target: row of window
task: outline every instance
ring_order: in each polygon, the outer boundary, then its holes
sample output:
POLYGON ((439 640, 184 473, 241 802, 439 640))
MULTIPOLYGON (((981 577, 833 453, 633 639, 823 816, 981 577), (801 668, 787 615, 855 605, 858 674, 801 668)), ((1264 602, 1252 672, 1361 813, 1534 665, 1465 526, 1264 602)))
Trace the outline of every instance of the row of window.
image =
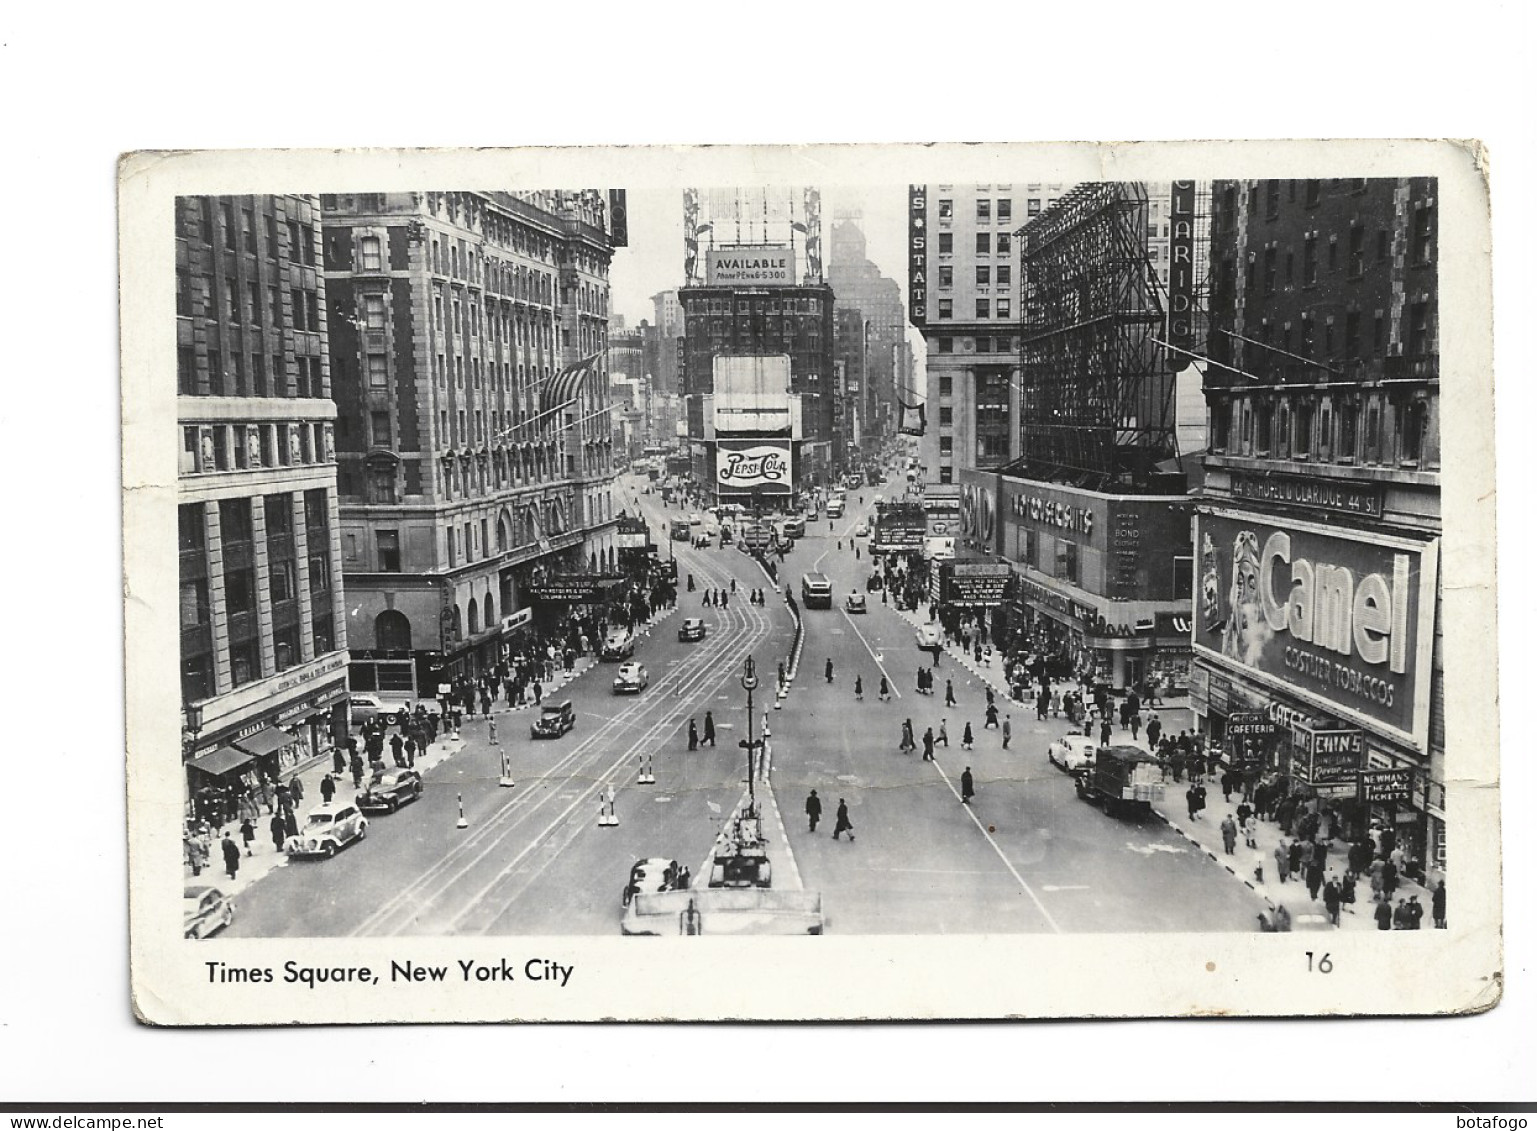
MULTIPOLYGON (((1001 287, 1012 286, 1012 265, 1006 263, 995 266, 988 264, 979 264, 975 266, 975 286, 986 287, 996 284, 1001 287)), ((941 264, 937 271, 939 289, 949 289, 953 287, 954 279, 954 266, 949 264, 941 264)))
MULTIPOLYGON (((1332 313, 1316 319, 1306 310, 1295 320, 1274 322, 1263 316, 1254 332, 1257 341, 1289 354, 1326 363, 1331 361, 1360 362, 1366 359, 1387 357, 1391 348, 1388 313, 1378 308, 1371 313, 1371 338, 1369 346, 1363 337, 1365 314, 1358 310, 1347 310, 1341 319, 1332 313)), ((1431 302, 1427 297, 1404 304, 1400 326, 1403 355, 1412 358, 1421 358, 1436 352, 1431 302)), ((1278 363, 1289 379, 1320 380, 1327 370, 1320 366, 1286 363, 1284 356, 1253 350, 1257 356, 1247 357, 1246 364, 1249 369, 1267 373, 1276 373, 1278 363)))
POLYGON ((1366 466, 1432 468, 1439 465, 1438 449, 1433 434, 1432 406, 1427 399, 1417 398, 1397 403, 1381 395, 1341 398, 1318 395, 1292 395, 1274 403, 1265 397, 1239 398, 1211 409, 1211 450, 1215 453, 1304 461, 1312 460, 1366 466))
MULTIPOLYGON (((1322 267, 1330 275, 1338 276, 1342 271, 1348 278, 1362 278, 1368 267, 1366 228, 1361 223, 1352 223, 1346 233, 1343 245, 1337 234, 1330 234, 1325 242, 1316 231, 1303 235, 1300 280, 1300 285, 1305 288, 1316 286, 1320 281, 1321 258, 1319 252, 1320 241, 1324 244, 1322 267)), ((1249 252, 1245 266, 1246 287, 1252 291, 1258 281, 1267 295, 1276 293, 1278 285, 1288 290, 1299 282, 1295 249, 1289 246, 1282 250, 1278 244, 1270 243, 1258 252, 1249 252)), ((1411 265, 1426 266, 1433 262, 1434 252, 1433 240, 1427 232, 1421 241, 1418 227, 1408 259, 1411 265)), ((1378 228, 1373 240, 1375 265, 1385 265, 1390 262, 1392 250, 1392 231, 1387 228, 1378 228)))
POLYGON ((1018 353, 1020 348, 1019 338, 1000 336, 954 337, 947 335, 937 335, 934 340, 938 354, 951 354, 957 352, 957 343, 960 348, 959 352, 974 352, 983 354, 1000 353, 1018 353))
POLYGON ((328 492, 321 487, 299 494, 285 493, 181 505, 178 509, 182 694, 186 702, 208 699, 219 691, 218 667, 223 659, 229 687, 238 687, 297 665, 306 654, 319 655, 336 649, 328 492), (220 573, 215 576, 210 569, 208 542, 209 507, 216 508, 220 545, 220 573), (264 555, 258 555, 253 507, 260 501, 264 555), (225 643, 220 656, 212 629, 216 619, 223 621, 225 643), (299 560, 295 520, 303 522, 305 537, 304 560, 299 560), (306 623, 300 609, 303 595, 309 596, 310 615, 306 623), (264 657, 263 641, 270 642, 271 660, 264 657), (257 598, 265 590, 266 602, 257 598))
MULTIPOLYGON (((996 318, 1003 319, 1012 318, 1012 301, 1008 298, 991 299, 978 297, 975 301, 975 318, 980 319, 996 318)), ((947 320, 954 318, 954 300, 945 298, 937 299, 939 320, 947 320)))
POLYGON ((218 286, 214 275, 205 273, 196 275, 178 268, 176 275, 176 310, 179 317, 221 320, 229 326, 270 327, 277 330, 319 331, 321 327, 319 299, 316 290, 298 286, 286 288, 287 305, 284 288, 274 285, 267 285, 265 303, 259 281, 248 279, 243 289, 233 275, 224 275, 222 288, 218 286))
POLYGON ((185 475, 335 462, 333 444, 326 424, 316 422, 266 423, 197 425, 184 427, 179 471, 185 475))
POLYGON ((757 314, 809 314, 818 315, 822 313, 822 302, 821 298, 803 296, 738 298, 734 300, 730 295, 689 298, 684 305, 688 315, 757 314))
POLYGON ((246 354, 236 350, 227 354, 217 348, 202 351, 207 366, 199 368, 199 352, 192 346, 178 347, 177 360, 178 394, 190 396, 286 397, 321 398, 326 396, 323 362, 319 356, 294 356, 272 359, 272 369, 266 355, 259 351, 246 354))
MULTIPOLYGON (((979 198, 975 200, 975 220, 979 223, 996 223, 1004 224, 1013 222, 1012 198, 979 198)), ((938 199, 938 218, 942 221, 954 218, 954 198, 942 197, 938 199)), ((1029 197, 1027 201, 1027 216, 1032 217, 1037 216, 1043 210, 1043 197, 1029 197)))
MULTIPOLYGON (((986 255, 995 253, 999 255, 1010 255, 1012 250, 1012 235, 1007 232, 977 232, 974 238, 974 249, 976 255, 986 255)), ((940 232, 937 236, 937 253, 942 256, 954 254, 954 243, 953 232, 940 232)))
POLYGON ((190 238, 195 235, 205 247, 217 247, 221 239, 224 250, 230 253, 254 256, 263 254, 274 262, 282 262, 285 250, 291 261, 311 266, 316 264, 313 226, 294 219, 284 220, 287 239, 286 248, 279 236, 279 221, 271 211, 262 212, 259 223, 255 208, 241 205, 237 221, 237 198, 194 197, 188 206, 191 210, 191 223, 183 228, 183 234, 190 238))

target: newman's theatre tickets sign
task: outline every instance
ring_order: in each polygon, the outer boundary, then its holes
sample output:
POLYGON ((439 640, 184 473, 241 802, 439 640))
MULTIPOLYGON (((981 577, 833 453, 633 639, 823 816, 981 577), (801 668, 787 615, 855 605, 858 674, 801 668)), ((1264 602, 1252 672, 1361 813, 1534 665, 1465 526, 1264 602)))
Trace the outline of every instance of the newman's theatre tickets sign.
POLYGON ((722 493, 740 492, 768 495, 789 495, 792 491, 793 484, 791 443, 787 440, 775 443, 757 443, 749 441, 720 441, 717 446, 716 461, 716 484, 722 493))
POLYGON ((712 249, 707 252, 706 279, 708 285, 794 286, 796 282, 796 269, 793 249, 768 246, 744 246, 722 249, 712 249))
POLYGON ((1349 532, 1302 522, 1276 523, 1275 518, 1223 511, 1197 515, 1193 646, 1203 657, 1294 694, 1341 717, 1381 730, 1424 750, 1427 729, 1438 543, 1383 537, 1369 540, 1349 532))

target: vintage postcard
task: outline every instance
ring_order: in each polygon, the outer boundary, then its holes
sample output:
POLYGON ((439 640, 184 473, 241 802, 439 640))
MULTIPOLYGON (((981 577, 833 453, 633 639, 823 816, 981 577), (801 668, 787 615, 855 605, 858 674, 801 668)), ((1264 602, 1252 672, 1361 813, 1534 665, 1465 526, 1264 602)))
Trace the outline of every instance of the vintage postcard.
POLYGON ((1482 151, 1472 142, 1199 143, 131 153, 120 162, 122 388, 132 981, 136 1014, 151 1025, 446 1021, 985 1019, 1473 1013, 1497 1004, 1502 989, 1489 217, 1482 151))

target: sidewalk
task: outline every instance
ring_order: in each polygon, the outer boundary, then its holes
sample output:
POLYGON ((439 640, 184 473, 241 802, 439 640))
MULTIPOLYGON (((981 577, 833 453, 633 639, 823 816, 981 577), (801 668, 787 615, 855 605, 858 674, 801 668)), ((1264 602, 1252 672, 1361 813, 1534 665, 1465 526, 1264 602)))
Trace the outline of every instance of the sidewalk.
MULTIPOLYGON (((1327 916, 1323 900, 1312 900, 1301 877, 1294 875, 1285 883, 1280 883, 1274 853, 1283 833, 1273 821, 1256 821, 1255 848, 1247 848, 1240 833, 1233 855, 1226 855, 1219 826, 1228 813, 1235 814, 1242 794, 1234 792, 1232 803, 1223 802, 1219 782, 1207 775, 1207 805, 1199 819, 1190 820, 1184 795, 1189 781, 1166 781, 1163 801, 1152 803, 1155 816, 1263 898, 1271 911, 1283 903, 1295 921, 1301 915, 1327 916)), ((1370 879, 1364 876, 1356 883, 1356 902, 1341 907, 1340 929, 1376 930, 1370 879)), ((1003 702, 1010 702, 1001 662, 980 666, 956 644, 945 645, 948 658, 991 687, 1003 702)), ((1166 735, 1195 730, 1195 717, 1184 696, 1161 702, 1156 709, 1166 735)), ((1433 929, 1430 889, 1402 875, 1393 902, 1416 896, 1425 911, 1421 929, 1433 929)), ((1348 869, 1348 842, 1332 840, 1324 871, 1342 879, 1348 869)), ((926 612, 905 610, 898 614, 915 627, 930 623, 926 612)), ((1131 732, 1116 725, 1113 741, 1131 744, 1131 732)), ((1069 729, 1065 719, 1056 719, 1065 732, 1069 729)), ((1146 745, 1145 730, 1137 745, 1146 745)))
MULTIPOLYGON (((287 855, 274 846, 269 827, 272 815, 263 807, 253 821, 257 833, 248 857, 240 836, 238 819, 216 830, 210 845, 208 866, 196 877, 184 862, 185 884, 206 884, 216 887, 226 895, 238 895, 271 872, 288 864, 287 855), (221 843, 226 830, 243 851, 237 876, 232 881, 225 871, 221 843)), ((424 776, 464 748, 467 735, 484 737, 486 722, 478 715, 466 717, 460 734, 442 733, 426 750, 418 754, 413 768, 424 776)), ((284 780, 301 779, 304 799, 296 804, 296 814, 302 826, 305 813, 322 803, 321 780, 334 767, 331 752, 314 759, 284 780)), ((558 670, 556 680, 545 689, 544 697, 547 701, 599 664, 595 654, 578 658, 570 675, 558 670)), ((350 772, 336 777, 335 801, 352 801, 360 791, 353 787, 350 772)), ((677 608, 659 608, 650 620, 635 627, 636 638, 645 637, 677 608)), ((536 708, 532 701, 509 708, 503 699, 493 705, 493 718, 536 708)))

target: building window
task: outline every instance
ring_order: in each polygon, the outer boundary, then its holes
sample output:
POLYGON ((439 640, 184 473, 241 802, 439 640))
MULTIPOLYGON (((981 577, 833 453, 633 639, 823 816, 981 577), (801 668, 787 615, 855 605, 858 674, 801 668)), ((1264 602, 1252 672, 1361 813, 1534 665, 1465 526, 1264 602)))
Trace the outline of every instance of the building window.
POLYGON ((1012 218, 1012 201, 1009 199, 999 199, 997 202, 997 218, 1000 223, 1010 222, 1012 218))
POLYGON ((1351 311, 1346 313, 1344 352, 1347 359, 1354 360, 1360 356, 1360 313, 1356 311, 1351 311))
POLYGON ((380 270, 382 266, 381 247, 380 240, 372 235, 360 239, 360 253, 362 270, 376 272, 380 270))
POLYGON ((1379 357, 1385 356, 1386 346, 1386 321, 1382 311, 1377 311, 1374 316, 1373 339, 1373 355, 1379 357))
POLYGON ((939 440, 939 450, 942 455, 947 455, 952 454, 953 446, 953 439, 949 436, 941 436, 939 440))
POLYGON ((1079 581, 1079 557, 1077 544, 1064 538, 1057 538, 1056 543, 1056 551, 1054 577, 1075 584, 1079 581))
POLYGON ((1273 245, 1264 250, 1264 293, 1269 294, 1274 294, 1276 287, 1277 255, 1277 249, 1273 245))
POLYGON ((387 387, 388 374, 386 356, 381 353, 370 353, 367 357, 367 368, 370 388, 381 389, 387 387))
POLYGON ((1321 182, 1316 179, 1305 180, 1304 205, 1310 208, 1315 207, 1320 203, 1321 189, 1321 182))
POLYGON ((1352 224, 1348 237, 1349 241, 1348 272, 1351 277, 1360 277, 1364 272, 1364 243, 1365 237, 1364 228, 1359 224, 1352 224))
POLYGON ((1011 286, 1012 280, 1012 268, 1010 264, 1005 263, 997 265, 996 272, 996 282, 1001 287, 1011 286))
POLYGON ((953 267, 950 265, 941 265, 938 269, 938 286, 942 289, 948 289, 952 287, 953 283, 953 267))
POLYGON ((949 406, 943 406, 940 408, 939 425, 947 427, 953 424, 953 409, 949 406))
POLYGON ((953 353, 954 345, 954 339, 949 336, 939 336, 937 339, 937 346, 939 354, 948 354, 953 353))
POLYGON ((947 299, 940 299, 938 303, 939 309, 939 318, 943 320, 953 318, 953 300, 947 299))
POLYGON ((1379 229, 1377 240, 1377 250, 1376 257, 1379 262, 1385 261, 1389 258, 1391 247, 1391 237, 1389 229, 1379 229))
POLYGON ((1400 423, 1399 449, 1401 462, 1418 466, 1423 462, 1428 415, 1426 402, 1416 400, 1410 403, 1398 415, 1400 423))
POLYGON ((984 287, 991 285, 991 276, 992 270, 990 265, 980 264, 975 267, 976 279, 976 285, 984 287))
POLYGON ((938 253, 942 255, 953 253, 953 234, 949 232, 940 232, 938 239, 938 253))
POLYGON ((975 237, 976 243, 975 249, 977 254, 990 254, 991 244, 991 233, 983 232, 978 232, 975 237))
POLYGON ((1280 181, 1276 179, 1271 179, 1266 182, 1267 195, 1266 200, 1266 217, 1273 220, 1279 215, 1280 201, 1280 181))
POLYGON ((383 295, 372 294, 364 296, 365 324, 369 330, 382 330, 385 326, 385 304, 383 295))
POLYGON ((1431 205, 1427 203, 1415 209, 1412 237, 1411 260, 1412 264, 1422 266, 1431 264, 1433 255, 1433 210, 1431 205))
POLYGON ((1425 357, 1429 352, 1429 320, 1428 316, 1429 306, 1428 302, 1422 301, 1409 304, 1406 311, 1408 324, 1407 343, 1407 355, 1413 358, 1425 357))
POLYGON ((376 532, 376 544, 378 559, 378 567, 381 572, 401 572, 401 563, 399 533, 394 530, 382 530, 376 532))
POLYGON ((1269 405, 1263 402, 1255 405, 1255 454, 1263 456, 1269 454, 1272 440, 1271 429, 1271 409, 1269 405))
POLYGON ((941 198, 938 202, 938 218, 945 219, 953 218, 953 200, 949 198, 941 198))
POLYGON ((1302 460, 1309 459, 1312 445, 1314 406, 1311 401, 1303 401, 1296 406, 1294 421, 1294 434, 1293 449, 1295 458, 1302 460))
POLYGON ((370 414, 371 440, 372 446, 379 448, 387 448, 391 447, 390 426, 390 414, 386 411, 375 411, 370 414))
POLYGON ((1317 252, 1317 238, 1315 234, 1308 234, 1304 239, 1303 280, 1303 286, 1312 286, 1316 284, 1318 271, 1317 252))
POLYGON ((990 317, 990 300, 983 298, 975 299, 976 311, 976 317, 980 319, 985 319, 990 317))
POLYGON ((989 222, 991 218, 991 201, 987 199, 978 199, 976 202, 976 218, 978 222, 989 222))
POLYGON ((939 382, 939 396, 943 398, 953 396, 953 377, 948 374, 940 375, 939 382))
POLYGON ((999 318, 1009 318, 1011 315, 1011 300, 1007 298, 1001 298, 996 300, 996 316, 999 318))

